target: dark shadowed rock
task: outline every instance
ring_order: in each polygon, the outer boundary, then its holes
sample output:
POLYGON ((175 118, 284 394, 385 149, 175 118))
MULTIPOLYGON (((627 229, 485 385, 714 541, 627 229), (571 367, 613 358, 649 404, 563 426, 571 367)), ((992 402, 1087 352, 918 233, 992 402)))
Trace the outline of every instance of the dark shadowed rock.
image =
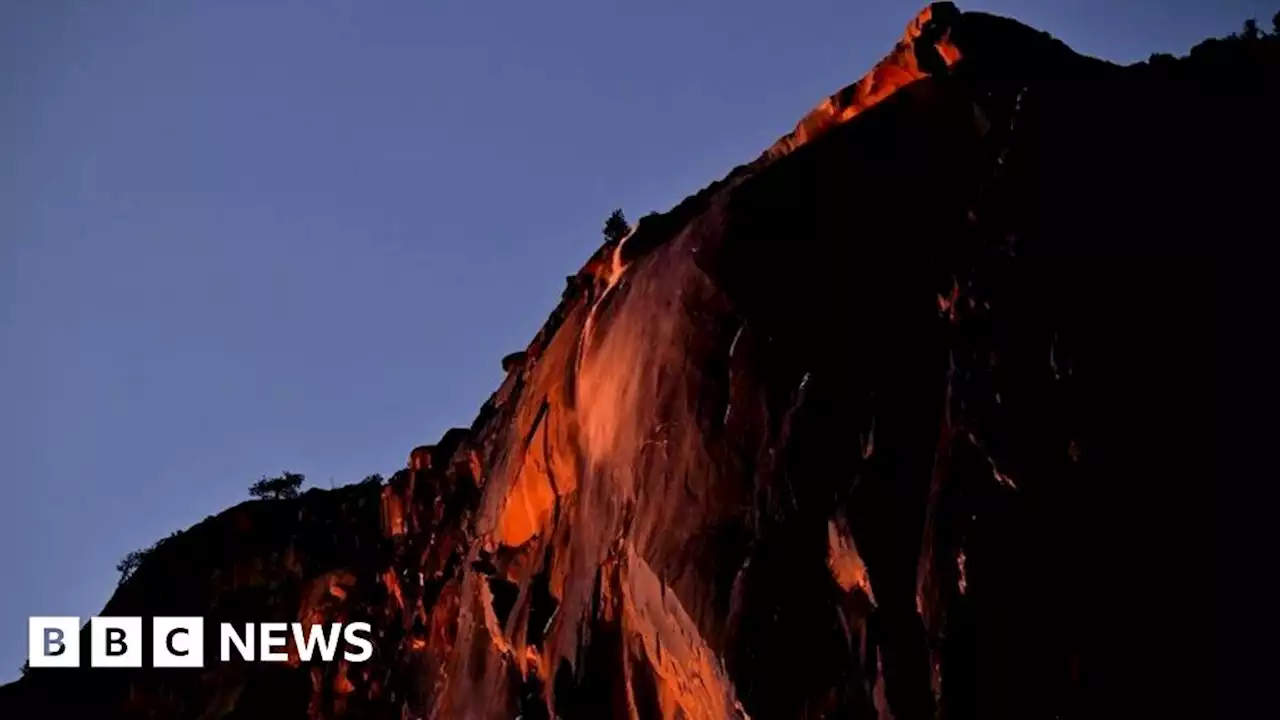
POLYGON ((510 373, 518 370, 523 367, 527 359, 527 353, 523 351, 518 351, 504 356, 502 360, 502 365, 504 372, 510 373))
POLYGON ((1050 37, 1012 21, 940 4, 925 10, 891 54, 864 79, 831 97, 759 158, 597 252, 568 284, 563 301, 526 351, 503 359, 507 377, 470 428, 418 449, 390 481, 235 507, 159 547, 111 599, 103 614, 205 615, 212 621, 369 621, 377 631, 375 657, 365 664, 292 662, 279 666, 207 663, 202 671, 36 671, 0 691, 0 708, 34 708, 56 717, 203 718, 1077 718, 1193 715, 1205 686, 1202 609, 1185 595, 1207 563, 1207 517, 1186 514, 1185 499, 1212 483, 1209 425, 1214 332, 1262 312, 1221 291, 1209 269, 1223 257, 1247 267, 1261 243, 1241 204, 1275 175, 1248 181, 1249 147, 1274 141, 1280 40, 1210 41, 1183 58, 1123 67, 1078 55, 1050 37))

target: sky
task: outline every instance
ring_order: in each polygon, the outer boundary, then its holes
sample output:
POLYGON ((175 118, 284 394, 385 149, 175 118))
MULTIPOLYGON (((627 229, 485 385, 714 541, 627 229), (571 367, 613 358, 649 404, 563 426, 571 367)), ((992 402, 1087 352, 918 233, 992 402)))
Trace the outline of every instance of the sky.
MULTIPOLYGON (((762 151, 824 97, 861 76, 894 45, 923 0, 543 0, 268 1, 159 0, 0 0, 0 569, 0 682, 15 678, 26 655, 26 617, 34 615, 92 616, 116 586, 115 564, 126 554, 246 499, 248 486, 263 475, 296 470, 319 488, 398 470, 413 446, 432 443, 450 426, 467 426, 501 379, 500 357, 525 347, 557 302, 565 281, 600 243, 603 220, 617 206, 631 218, 667 209, 762 151)), ((1266 29, 1277 6, 1256 0, 993 0, 959 7, 1008 15, 1053 34, 1081 52, 1125 63, 1159 52, 1182 54, 1203 37, 1226 35, 1252 16, 1266 29)))

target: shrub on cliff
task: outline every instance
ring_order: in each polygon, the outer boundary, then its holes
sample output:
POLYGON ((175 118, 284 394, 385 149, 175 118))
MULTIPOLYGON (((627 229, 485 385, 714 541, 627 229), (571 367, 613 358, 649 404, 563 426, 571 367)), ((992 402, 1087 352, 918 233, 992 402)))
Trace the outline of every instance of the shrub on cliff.
POLYGON ((118 583, 123 584, 154 551, 166 543, 181 535, 183 531, 178 530, 148 547, 128 553, 117 565, 116 570, 121 573, 118 583))
POLYGON ((303 474, 286 472, 280 476, 271 478, 264 477, 249 487, 249 494, 253 497, 263 499, 290 499, 297 498, 300 493, 300 487, 306 478, 303 474))
POLYGON ((121 585, 129 579, 149 553, 151 548, 136 550, 130 552, 117 564, 116 569, 121 575, 117 583, 121 585))
POLYGON ((603 231, 606 240, 612 242, 617 242, 628 235, 631 230, 630 226, 625 217, 621 208, 613 211, 606 221, 603 231))

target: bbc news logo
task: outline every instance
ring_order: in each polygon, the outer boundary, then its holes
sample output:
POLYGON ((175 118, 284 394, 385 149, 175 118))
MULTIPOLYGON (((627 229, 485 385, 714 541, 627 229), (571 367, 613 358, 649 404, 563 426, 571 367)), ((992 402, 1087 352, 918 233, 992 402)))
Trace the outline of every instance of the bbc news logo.
MULTIPOLYGON (((365 622, 320 624, 284 623, 248 623, 239 628, 230 623, 221 623, 219 629, 219 660, 230 663, 235 656, 246 662, 289 662, 290 655, 287 649, 292 639, 298 660, 307 661, 317 658, 327 662, 336 659, 341 645, 343 659, 357 663, 368 661, 373 653, 371 624, 365 622)), ((202 668, 205 661, 205 620, 200 617, 153 617, 151 623, 151 666, 159 668, 202 668)), ((92 617, 89 624, 90 666, 95 667, 143 667, 143 617, 92 617)), ((29 622, 29 666, 35 668, 79 667, 81 662, 79 617, 30 617, 29 622)))

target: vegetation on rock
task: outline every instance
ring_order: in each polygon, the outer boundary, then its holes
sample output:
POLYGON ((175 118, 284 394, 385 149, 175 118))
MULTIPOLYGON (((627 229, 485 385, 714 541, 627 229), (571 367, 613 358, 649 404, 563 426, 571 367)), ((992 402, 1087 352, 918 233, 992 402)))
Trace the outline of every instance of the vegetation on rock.
POLYGON ((608 242, 616 242, 620 241, 630 233, 631 228, 623 213, 621 208, 614 210, 607 219, 603 231, 604 236, 608 242))
POLYGON ((284 472, 282 475, 270 478, 264 477, 249 488, 250 495, 256 498, 269 500, 278 499, 290 499, 297 498, 300 493, 300 488, 306 477, 301 473, 284 472))

